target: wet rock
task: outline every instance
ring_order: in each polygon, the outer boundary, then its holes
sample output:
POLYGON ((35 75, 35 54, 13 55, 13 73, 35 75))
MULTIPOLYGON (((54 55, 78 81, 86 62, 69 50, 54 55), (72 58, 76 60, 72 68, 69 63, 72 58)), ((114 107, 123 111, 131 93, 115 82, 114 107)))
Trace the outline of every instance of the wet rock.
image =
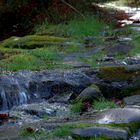
POLYGON ((131 91, 124 90, 127 89, 129 87, 129 83, 127 81, 115 82, 101 81, 103 82, 99 82, 97 85, 100 87, 100 91, 101 90, 104 97, 106 98, 110 98, 112 99, 114 97, 120 99, 121 99, 127 95, 131 94, 131 91))
POLYGON ((108 61, 106 62, 111 61, 115 61, 114 57, 110 57, 106 56, 104 58, 97 60, 100 62, 105 62, 108 61))
POLYGON ((47 71, 37 72, 25 71, 21 71, 14 73, 0 75, 0 109, 2 110, 6 110, 18 105, 25 104, 31 102, 35 102, 40 101, 43 99, 48 99, 54 96, 55 95, 72 92, 78 94, 85 88, 91 84, 91 78, 86 75, 86 74, 79 70, 75 70, 59 71, 55 70, 57 71, 47 71))
POLYGON ((86 37, 84 40, 85 49, 86 48, 92 48, 96 47, 95 41, 96 43, 96 38, 94 37, 86 37))
POLYGON ((129 139, 130 140, 140 140, 140 129, 129 139))
POLYGON ((92 85, 83 90, 80 94, 76 99, 78 101, 93 101, 94 99, 98 100, 96 99, 103 98, 103 95, 102 95, 100 90, 99 87, 93 84, 92 85))
POLYGON ((123 101, 126 106, 129 105, 139 105, 140 107, 140 95, 132 95, 134 96, 125 97, 123 100, 123 101))
POLYGON ((128 133, 124 130, 119 129, 115 129, 104 127, 88 127, 84 128, 80 128, 72 130, 72 133, 74 137, 84 138, 95 137, 106 136, 104 137, 115 139, 120 139, 127 140, 128 136, 128 133))
POLYGON ((113 56, 119 54, 127 54, 133 47, 134 46, 124 43, 119 43, 115 45, 114 46, 107 49, 106 51, 108 56, 113 56))
POLYGON ((55 103, 53 102, 58 103, 68 103, 72 100, 75 99, 75 95, 72 93, 67 94, 69 93, 67 93, 65 93, 61 95, 56 95, 48 100, 49 103, 55 103))
POLYGON ((104 111, 100 114, 97 122, 101 124, 106 124, 113 123, 118 124, 127 123, 136 122, 140 122, 140 109, 134 108, 119 108, 115 109, 112 109, 104 111))
MULTIPOLYGON (((56 103, 51 104, 46 102, 41 102, 43 103, 36 103, 24 105, 16 107, 11 110, 16 111, 18 111, 21 115, 19 116, 23 116, 22 115, 21 113, 23 112, 26 114, 24 115, 29 114, 31 115, 34 116, 42 117, 46 115, 51 116, 62 116, 60 115, 64 116, 68 114, 69 112, 69 110, 66 105, 62 104, 56 103)), ((16 113, 15 116, 16 118, 16 113)))
POLYGON ((138 58, 128 58, 124 60, 127 64, 128 65, 140 64, 140 59, 138 58))
POLYGON ((120 37, 119 40, 120 42, 124 42, 129 41, 129 42, 133 40, 132 37, 120 37))

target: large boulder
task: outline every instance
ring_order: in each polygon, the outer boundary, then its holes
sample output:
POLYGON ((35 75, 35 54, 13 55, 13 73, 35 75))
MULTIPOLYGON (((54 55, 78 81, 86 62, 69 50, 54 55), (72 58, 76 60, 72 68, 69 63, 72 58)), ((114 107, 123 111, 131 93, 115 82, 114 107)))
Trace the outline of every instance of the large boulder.
POLYGON ((135 94, 139 91, 140 87, 140 66, 138 63, 137 65, 133 65, 115 66, 107 66, 99 68, 98 74, 98 77, 102 79, 102 81, 97 83, 97 84, 100 88, 102 92, 105 97, 112 97, 122 98, 128 96, 134 95, 135 94))
POLYGON ((50 116, 58 116, 56 117, 64 116, 62 117, 67 116, 68 112, 69 114, 69 108, 68 110, 67 105, 63 104, 55 103, 51 104, 46 102, 42 102, 40 103, 35 103, 23 105, 15 107, 13 107, 13 108, 9 114, 11 115, 9 116, 14 118, 16 117, 20 119, 24 119, 22 117, 23 113, 25 116, 25 114, 39 117, 50 116), (19 114, 21 115, 18 115, 19 114), (22 118, 19 118, 20 117, 22 118))
POLYGON ((115 108, 117 109, 112 109, 103 111, 100 115, 99 113, 99 118, 97 120, 98 123, 103 124, 115 123, 116 124, 122 124, 134 122, 140 123, 140 109, 134 108, 115 108))
POLYGON ((124 130, 120 129, 116 129, 104 127, 100 126, 101 127, 91 127, 79 128, 72 130, 73 137, 78 137, 82 139, 83 138, 91 138, 104 137, 110 139, 118 139, 127 140, 128 138, 128 132, 124 130))
POLYGON ((125 97, 123 100, 123 101, 126 106, 129 105, 139 105, 140 107, 140 95, 132 95, 134 96, 125 97))

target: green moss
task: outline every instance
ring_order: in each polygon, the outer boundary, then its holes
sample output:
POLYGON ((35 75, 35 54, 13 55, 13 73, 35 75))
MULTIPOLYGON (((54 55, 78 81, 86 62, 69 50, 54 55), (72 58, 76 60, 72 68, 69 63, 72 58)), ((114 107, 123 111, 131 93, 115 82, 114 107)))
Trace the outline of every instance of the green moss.
POLYGON ((74 140, 122 140, 124 139, 116 138, 110 138, 105 136, 95 137, 91 137, 87 138, 89 137, 83 138, 78 136, 74 136, 74 140))
POLYGON ((135 72, 139 70, 135 70, 133 71, 132 69, 132 71, 128 68, 124 66, 120 66, 116 67, 118 66, 114 67, 113 66, 111 67, 103 67, 99 69, 98 77, 99 75, 99 77, 109 81, 122 81, 131 80, 135 77, 139 75, 140 75, 140 74, 139 72, 135 72))
POLYGON ((99 93, 100 91, 100 90, 98 86, 94 84, 92 84, 89 86, 95 88, 99 93))
POLYGON ((9 48, 15 48, 30 49, 38 48, 43 47, 50 45, 54 45, 58 43, 58 44, 63 42, 67 40, 64 38, 56 37, 52 36, 48 36, 44 35, 43 36, 37 35, 27 35, 29 36, 19 37, 12 37, 3 41, 1 44, 1 46, 9 48))
POLYGON ((120 128, 126 130, 129 134, 129 136, 132 136, 140 127, 140 122, 132 122, 130 123, 126 124, 128 123, 122 124, 109 124, 104 126, 109 126, 115 128, 120 128))
POLYGON ((24 70, 22 69, 31 70, 42 70, 47 69, 62 68, 66 68, 66 66, 61 62, 58 51, 57 51, 56 47, 49 46, 51 47, 44 48, 40 48, 32 50, 13 49, 10 49, 6 50, 8 55, 6 58, 0 61, 0 67, 2 71, 4 70, 11 71, 24 70), (11 51, 13 50, 13 52, 11 51))
MULTIPOLYGON (((133 136, 131 135, 136 132, 136 130, 140 127, 140 123, 138 122, 132 122, 134 123, 124 124, 99 124, 83 123, 72 124, 60 126, 56 128, 52 131, 48 133, 48 138, 51 139, 55 138, 56 137, 64 137, 73 135, 71 133, 71 131, 72 129, 79 128, 89 127, 100 126, 106 127, 114 129, 119 129, 126 130, 129 134, 129 136, 133 136)), ((118 138, 119 139, 109 138, 104 136, 98 137, 82 138, 78 136, 74 136, 73 139, 78 140, 122 140, 118 138)))
POLYGON ((1 62, 1 66, 2 64, 4 68, 8 70, 9 69, 15 71, 23 69, 33 69, 35 68, 37 63, 41 63, 37 61, 39 61, 36 57, 27 55, 28 54, 18 54, 20 55, 15 55, 11 57, 10 58, 5 60, 1 62))

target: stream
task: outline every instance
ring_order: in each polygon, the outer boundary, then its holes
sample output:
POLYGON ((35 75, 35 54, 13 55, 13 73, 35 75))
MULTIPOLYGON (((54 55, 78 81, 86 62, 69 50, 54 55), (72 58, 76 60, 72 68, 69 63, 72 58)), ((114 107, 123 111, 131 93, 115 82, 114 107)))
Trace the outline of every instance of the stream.
POLYGON ((122 24, 122 26, 128 25, 132 25, 132 28, 136 31, 140 31, 140 8, 138 7, 133 7, 127 6, 122 4, 121 1, 116 1, 118 2, 113 2, 105 3, 100 5, 100 4, 97 6, 104 8, 110 8, 123 11, 127 14, 129 18, 127 19, 121 20, 117 22, 123 23, 122 24))
MULTIPOLYGON (((4 74, 0 75, 0 127, 1 131, 4 127, 10 127, 16 126, 21 127, 25 125, 32 124, 39 122, 45 119, 51 118, 55 118, 55 121, 59 120, 68 121, 70 116, 73 120, 73 114, 71 114, 70 109, 69 103, 74 99, 86 88, 92 84, 96 84, 101 88, 101 92, 105 94, 112 91, 112 94, 120 93, 120 91, 129 88, 133 86, 139 86, 136 84, 140 81, 136 77, 140 69, 140 65, 127 67, 127 63, 120 66, 126 66, 128 71, 126 72, 130 73, 134 71, 133 76, 128 80, 121 81, 113 80, 109 81, 108 79, 101 78, 99 75, 101 71, 90 69, 90 67, 78 69, 63 70, 41 71, 28 71, 24 70, 16 72, 11 72, 4 74), (62 120, 65 118, 67 120, 62 120)), ((97 4, 100 8, 111 8, 123 11, 127 14, 129 18, 117 21, 121 24, 122 28, 127 25, 131 24, 131 28, 136 32, 140 33, 140 8, 134 8, 126 6, 120 5, 120 3, 110 2, 112 3, 106 3, 101 5, 97 4)), ((135 119, 132 112, 133 109, 128 106, 123 110, 126 112, 125 116, 121 109, 117 109, 117 114, 119 111, 121 115, 118 117, 114 116, 115 112, 114 110, 110 113, 103 112, 101 115, 103 119, 99 119, 101 123, 105 122, 106 115, 110 122, 110 120, 115 122, 116 120, 119 122, 128 117, 128 123, 129 121, 129 116, 135 119), (113 116, 112 120, 110 118, 113 116)), ((138 131, 129 140, 140 140, 140 130, 136 130, 138 131)), ((92 117, 96 114, 93 110, 91 117, 85 115, 85 117, 91 124, 93 118, 92 117), (87 116, 90 118, 86 118, 87 116)), ((139 121, 139 103, 137 109, 136 107, 134 113, 139 121)), ((84 120, 81 115, 81 121, 76 118, 79 122, 84 120)), ((125 37, 122 39, 127 38, 126 40, 127 42, 128 37, 125 37)), ((69 58, 68 56, 65 58, 69 58)))

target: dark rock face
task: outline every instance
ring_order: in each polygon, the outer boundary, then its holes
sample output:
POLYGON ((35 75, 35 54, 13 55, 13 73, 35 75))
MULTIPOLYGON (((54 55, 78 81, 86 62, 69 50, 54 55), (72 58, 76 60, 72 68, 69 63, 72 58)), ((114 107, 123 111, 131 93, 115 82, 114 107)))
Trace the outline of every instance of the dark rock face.
POLYGON ((74 129, 72 132, 74 136, 77 136, 81 138, 96 137, 104 136, 108 138, 112 138, 116 139, 116 138, 120 139, 118 138, 125 140, 127 140, 128 136, 128 134, 125 130, 117 129, 113 129, 105 127, 88 127, 86 128, 74 129))
POLYGON ((85 97, 84 94, 88 97, 94 98, 98 98, 103 96, 109 98, 117 97, 117 98, 121 99, 127 96, 133 95, 135 91, 139 91, 140 87, 140 65, 132 65, 128 66, 105 67, 103 67, 96 71, 89 69, 78 69, 62 71, 57 70, 53 71, 43 71, 39 72, 23 71, 7 74, 2 74, 0 77, 0 110, 5 110, 9 109, 14 106, 37 101, 38 103, 44 99, 48 99, 52 98, 51 102, 56 101, 61 102, 66 102, 79 96, 81 98, 85 97), (62 98, 58 95, 67 95, 62 98), (95 84, 97 88, 90 86, 95 84))
POLYGON ((48 99, 53 96, 58 94, 68 93, 72 92, 76 94, 80 93, 86 87, 91 84, 91 79, 83 73, 79 71, 74 71, 70 70, 72 71, 64 71, 66 72, 60 71, 47 71, 39 72, 23 71, 11 74, 3 75, 0 76, 0 108, 1 110, 5 110, 17 105, 24 104, 28 102, 40 101, 43 99, 48 99))

